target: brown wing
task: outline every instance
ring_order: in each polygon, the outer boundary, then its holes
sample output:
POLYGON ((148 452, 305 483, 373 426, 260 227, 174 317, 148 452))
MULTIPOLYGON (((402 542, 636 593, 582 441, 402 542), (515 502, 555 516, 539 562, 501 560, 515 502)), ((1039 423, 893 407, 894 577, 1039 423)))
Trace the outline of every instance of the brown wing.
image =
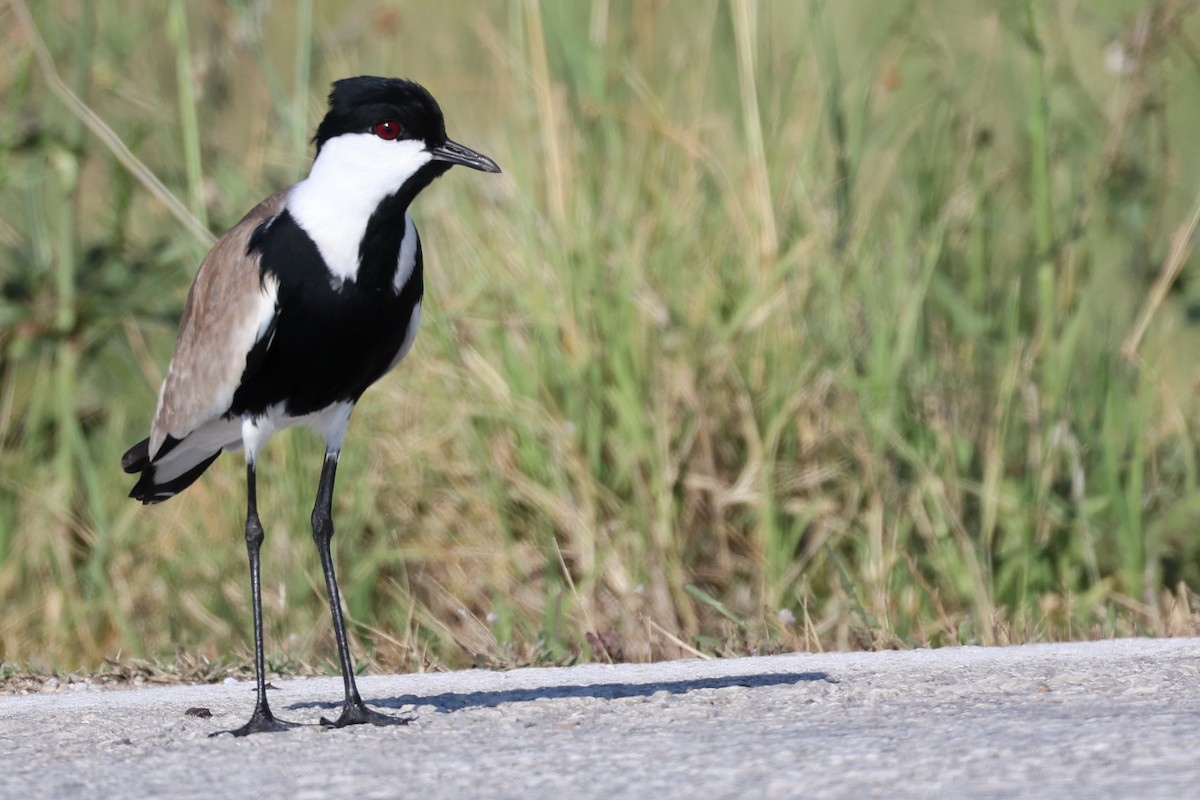
POLYGON ((262 281, 258 254, 247 254, 249 240, 257 227, 282 211, 287 190, 272 195, 252 210, 216 244, 201 264, 186 301, 174 354, 160 393, 149 440, 149 455, 156 456, 169 435, 178 440, 227 411, 244 372, 247 355, 274 318, 277 284, 272 278, 262 281))

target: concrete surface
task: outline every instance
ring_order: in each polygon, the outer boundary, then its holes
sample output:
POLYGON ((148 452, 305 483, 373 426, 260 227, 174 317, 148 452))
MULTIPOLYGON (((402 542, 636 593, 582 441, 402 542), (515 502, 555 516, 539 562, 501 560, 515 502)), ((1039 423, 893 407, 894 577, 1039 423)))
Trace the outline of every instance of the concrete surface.
MULTIPOLYGON (((359 684, 365 699, 377 708, 414 717, 407 726, 326 731, 314 726, 238 739, 207 734, 244 723, 253 705, 253 684, 78 691, 0 698, 0 796, 11 798, 355 797, 618 798, 638 797, 969 798, 1200 798, 1200 638, 871 653, 804 654, 718 661, 364 677, 359 684), (186 715, 193 706, 212 710, 211 719, 186 715)), ((271 702, 278 716, 310 724, 339 703, 340 678, 278 680, 271 702)))

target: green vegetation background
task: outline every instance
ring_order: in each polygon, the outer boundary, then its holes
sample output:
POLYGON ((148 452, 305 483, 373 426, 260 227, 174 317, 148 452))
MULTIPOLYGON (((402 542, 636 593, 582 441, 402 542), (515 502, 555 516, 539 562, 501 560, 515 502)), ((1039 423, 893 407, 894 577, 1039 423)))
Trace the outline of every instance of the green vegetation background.
MULTIPOLYGON (((1200 586, 1197 472, 1195 230, 1200 204, 1200 17, 1193 2, 917 0, 760 2, 679 0, 508 3, 4 0, 0 12, 0 404, 0 657, 58 667, 94 666, 106 658, 241 657, 250 638, 240 457, 225 457, 187 494, 149 510, 129 501, 118 456, 146 432, 187 288, 207 245, 264 195, 303 177, 329 82, 359 73, 411 76, 441 100, 452 136, 498 159, 503 177, 451 172, 413 207, 427 254, 427 310, 413 355, 363 400, 350 429, 336 501, 336 555, 357 649, 388 668, 652 658, 803 648, 893 647, 1195 632, 1194 588, 1200 586)), ((273 439, 260 470, 267 642, 273 665, 326 664, 334 651, 308 519, 320 463, 319 443, 299 431, 273 439)))

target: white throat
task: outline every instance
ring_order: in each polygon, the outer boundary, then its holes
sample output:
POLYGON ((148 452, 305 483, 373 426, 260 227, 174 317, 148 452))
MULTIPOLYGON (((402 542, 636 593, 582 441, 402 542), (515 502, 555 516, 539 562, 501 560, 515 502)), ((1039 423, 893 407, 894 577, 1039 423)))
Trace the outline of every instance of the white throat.
POLYGON ((331 275, 331 282, 336 286, 356 279, 360 263, 359 249, 370 217, 385 198, 395 192, 432 158, 420 140, 387 141, 367 133, 342 135, 329 140, 323 146, 307 178, 294 186, 288 196, 286 207, 296 221, 314 241, 331 275))

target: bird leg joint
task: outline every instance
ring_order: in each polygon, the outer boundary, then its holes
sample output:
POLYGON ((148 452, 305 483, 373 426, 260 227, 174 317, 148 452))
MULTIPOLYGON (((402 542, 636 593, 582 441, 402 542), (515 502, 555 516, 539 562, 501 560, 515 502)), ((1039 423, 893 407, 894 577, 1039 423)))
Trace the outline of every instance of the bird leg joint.
POLYGON ((257 552, 264 538, 264 531, 257 513, 252 513, 247 516, 245 531, 245 536, 248 548, 257 552))
POLYGON ((334 526, 329 509, 324 507, 318 507, 313 510, 311 517, 311 522, 314 541, 320 544, 323 542, 328 542, 332 539, 334 532, 334 526))

